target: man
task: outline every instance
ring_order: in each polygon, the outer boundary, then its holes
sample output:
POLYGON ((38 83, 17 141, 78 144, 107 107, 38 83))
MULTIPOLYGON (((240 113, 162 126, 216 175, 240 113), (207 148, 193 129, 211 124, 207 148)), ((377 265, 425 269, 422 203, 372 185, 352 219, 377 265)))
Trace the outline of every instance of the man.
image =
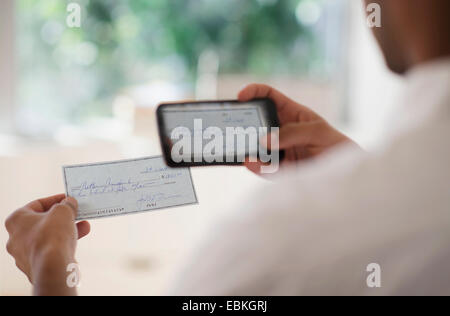
MULTIPOLYGON (((213 227, 180 275, 179 282, 174 285, 173 294, 202 295, 228 295, 375 294, 450 294, 450 275, 446 272, 450 262, 450 54, 450 2, 446 0, 379 0, 382 10, 382 27, 374 31, 391 70, 405 75, 408 87, 403 106, 403 112, 398 115, 397 125, 384 149, 374 154, 366 154, 312 111, 296 103, 272 88, 262 85, 250 85, 239 94, 239 99, 244 101, 259 97, 270 97, 276 102, 282 126, 280 132, 280 146, 287 151, 284 172, 261 192, 254 192, 242 208, 231 211, 213 227)), ((14 257, 19 268, 24 271, 34 285, 34 294, 76 294, 65 284, 67 264, 74 262, 76 240, 90 232, 87 222, 74 224, 77 205, 75 200, 61 195, 30 203, 10 216, 6 223, 10 238, 7 249, 14 257)), ((252 171, 258 172, 259 164, 247 164, 252 171)))

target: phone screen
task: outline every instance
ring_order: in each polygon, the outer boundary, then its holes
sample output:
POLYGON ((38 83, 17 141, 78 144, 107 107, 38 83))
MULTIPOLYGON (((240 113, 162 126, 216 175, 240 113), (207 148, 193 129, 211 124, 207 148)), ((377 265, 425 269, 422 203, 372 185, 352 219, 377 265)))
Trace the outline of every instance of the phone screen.
POLYGON ((246 156, 258 156, 260 148, 259 138, 268 133, 272 127, 278 127, 279 125, 275 107, 272 101, 267 99, 261 99, 248 102, 226 101, 171 104, 162 104, 158 109, 157 113, 161 140, 163 149, 166 159, 171 165, 178 164, 186 165, 223 164, 241 164, 246 156), (172 157, 175 152, 184 157, 183 161, 178 161, 172 157), (178 144, 183 141, 184 148, 178 144))

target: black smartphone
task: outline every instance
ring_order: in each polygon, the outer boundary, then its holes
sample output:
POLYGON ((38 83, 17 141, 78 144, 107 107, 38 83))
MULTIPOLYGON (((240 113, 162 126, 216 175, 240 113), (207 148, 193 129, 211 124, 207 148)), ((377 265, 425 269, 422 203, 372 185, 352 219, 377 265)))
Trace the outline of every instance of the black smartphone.
POLYGON ((183 167, 221 165, 241 165, 247 157, 255 157, 265 162, 277 158, 279 162, 283 157, 284 152, 271 151, 260 145, 260 140, 263 136, 273 132, 280 126, 275 105, 271 99, 257 99, 247 102, 240 102, 235 100, 213 101, 166 103, 160 104, 157 109, 157 119, 162 151, 168 166, 173 167, 183 167))

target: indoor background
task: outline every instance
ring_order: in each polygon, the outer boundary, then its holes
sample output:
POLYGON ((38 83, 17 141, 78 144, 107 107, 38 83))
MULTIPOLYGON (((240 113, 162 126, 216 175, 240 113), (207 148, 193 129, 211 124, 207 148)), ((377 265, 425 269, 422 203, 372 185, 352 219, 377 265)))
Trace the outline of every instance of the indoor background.
MULTIPOLYGON (((0 295, 30 294, 29 282, 17 269, 5 249, 7 237, 3 222, 12 211, 33 199, 64 192, 61 167, 65 165, 139 157, 160 154, 154 112, 159 102, 196 99, 233 99, 244 85, 255 82, 270 84, 294 99, 314 109, 368 150, 375 148, 383 136, 387 119, 394 109, 396 96, 401 88, 399 80, 385 70, 381 56, 366 24, 362 2, 351 0, 132 0, 0 0, 0 165, 0 295), (67 5, 72 1, 82 6, 81 28, 70 28, 66 25, 67 5)), ((78 257, 82 271, 81 295, 118 295, 161 294, 173 276, 174 268, 185 256, 202 227, 219 213, 240 206, 247 194, 264 182, 242 167, 215 167, 191 170, 200 205, 92 221, 92 234, 79 242, 78 257)))

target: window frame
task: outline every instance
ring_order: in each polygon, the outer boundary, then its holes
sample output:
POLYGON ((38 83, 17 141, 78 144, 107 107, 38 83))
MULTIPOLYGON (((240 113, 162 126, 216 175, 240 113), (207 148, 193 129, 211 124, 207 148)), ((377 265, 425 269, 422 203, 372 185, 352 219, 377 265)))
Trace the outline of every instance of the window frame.
POLYGON ((14 0, 0 0, 0 44, 1 42, 0 56, 0 132, 10 132, 14 129, 15 113, 15 83, 16 79, 15 70, 15 57, 14 53, 15 41, 15 20, 14 9, 15 5, 14 0))

